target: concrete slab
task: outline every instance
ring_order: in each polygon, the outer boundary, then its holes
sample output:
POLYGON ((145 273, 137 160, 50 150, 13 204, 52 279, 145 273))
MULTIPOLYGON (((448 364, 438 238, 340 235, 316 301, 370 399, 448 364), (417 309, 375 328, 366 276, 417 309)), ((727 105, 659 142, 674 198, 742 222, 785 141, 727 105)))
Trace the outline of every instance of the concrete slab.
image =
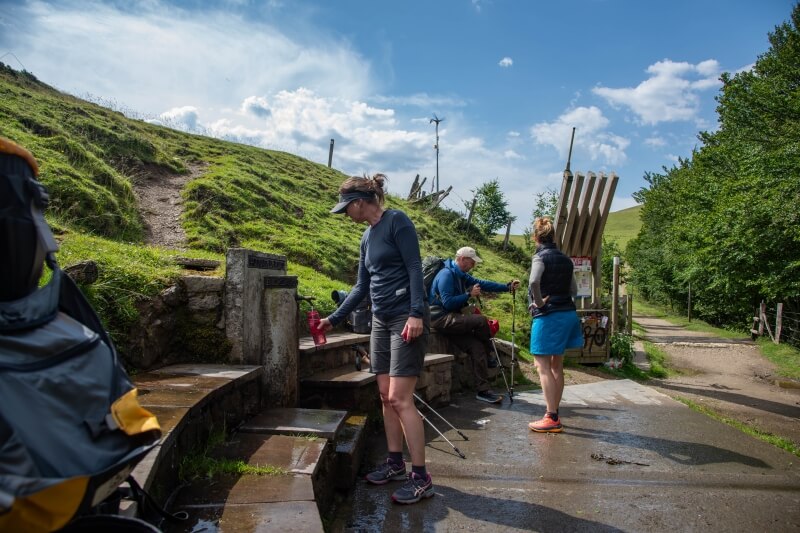
POLYGON ((241 460, 251 466, 271 466, 278 467, 295 474, 314 474, 327 442, 321 438, 313 440, 302 437, 295 437, 280 435, 269 435, 237 433, 213 451, 213 457, 235 460, 241 460))
POLYGON ((296 408, 275 408, 265 410, 251 419, 239 429, 241 433, 281 434, 286 435, 313 435, 332 440, 340 429, 347 415, 346 411, 296 408))
MULTIPOLYGON (((216 529, 211 528, 206 531, 217 531, 221 533, 233 532, 242 533, 272 533, 276 532, 323 533, 324 529, 315 502, 279 502, 281 503, 264 504, 230 505, 226 506, 216 529)), ((195 529, 192 531, 204 531, 201 529, 195 529)))
MULTIPOLYGON (((650 388, 628 380, 611 380, 566 387, 560 410, 565 430, 562 434, 538 434, 527 430, 527 422, 542 417, 544 404, 541 391, 516 392, 514 402, 495 406, 476 401, 469 395, 455 396, 451 405, 437 411, 468 437, 467 442, 442 422, 436 425, 468 458, 462 460, 442 437, 426 426, 428 468, 433 477, 437 496, 409 507, 391 503, 390 495, 400 483, 374 486, 358 481, 351 503, 338 514, 331 531, 676 531, 800 531, 800 463, 796 456, 711 419, 650 388)), ((371 456, 364 461, 368 468, 385 458, 385 441, 380 434, 370 446, 371 456)))
POLYGON ((222 505, 284 502, 295 501, 307 501, 314 502, 314 496, 311 477, 307 475, 239 475, 221 474, 214 477, 212 482, 201 484, 194 484, 185 489, 180 491, 171 509, 176 510, 209 506, 213 507, 222 505))
POLYGON ((252 365, 202 364, 178 364, 151 371, 151 373, 169 375, 195 375, 215 378, 236 379, 240 379, 249 374, 258 375, 263 372, 262 366, 252 365))
POLYGON ((190 408, 196 405, 203 405, 209 396, 216 392, 212 389, 195 389, 189 388, 185 389, 165 388, 153 389, 139 388, 139 399, 140 405, 147 408, 152 407, 179 407, 190 408))

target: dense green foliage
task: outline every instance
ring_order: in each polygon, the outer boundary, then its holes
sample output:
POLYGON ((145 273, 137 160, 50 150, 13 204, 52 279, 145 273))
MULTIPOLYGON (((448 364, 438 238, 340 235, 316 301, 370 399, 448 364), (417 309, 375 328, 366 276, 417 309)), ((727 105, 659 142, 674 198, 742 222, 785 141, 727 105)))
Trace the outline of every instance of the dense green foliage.
MULTIPOLYGON (((57 258, 64 267, 90 258, 100 265, 100 280, 84 288, 123 352, 126 334, 138 318, 137 304, 164 289, 183 273, 173 260, 176 255, 224 260, 225 249, 233 246, 286 255, 290 274, 298 276, 298 293, 315 296, 319 310, 327 314, 336 306, 330 297, 331 290, 348 290, 355 279, 359 244, 364 227, 329 212, 345 174, 293 155, 184 133, 129 118, 118 112, 59 92, 37 80, 31 73, 14 71, 0 62, 0 135, 14 140, 31 151, 40 164, 40 179, 50 191, 51 201, 47 216, 62 246, 57 258), (144 244, 144 224, 135 193, 137 184, 177 175, 189 178, 183 194, 182 226, 186 232, 189 250, 169 250, 144 244)), ((529 259, 516 245, 507 250, 452 211, 437 208, 431 211, 388 195, 387 207, 405 210, 417 226, 423 255, 452 256, 460 246, 473 245, 485 260, 474 274, 482 278, 505 281, 525 277, 529 259)), ((502 294, 483 299, 486 314, 501 321, 501 338, 510 339, 512 297, 502 294)), ((522 346, 528 329, 524 299, 517 298, 517 340, 522 346)))
POLYGON ((641 211, 642 228, 638 236, 628 244, 628 259, 633 268, 631 280, 646 299, 685 308, 691 284, 693 314, 711 323, 745 329, 755 306, 762 300, 786 302, 790 309, 796 309, 800 298, 800 96, 800 6, 795 6, 790 21, 776 28, 770 35, 771 48, 759 58, 752 70, 722 76, 723 86, 718 97, 719 131, 699 134, 702 146, 688 159, 661 174, 651 173, 644 176, 649 185, 637 193, 634 198, 644 204, 641 211))

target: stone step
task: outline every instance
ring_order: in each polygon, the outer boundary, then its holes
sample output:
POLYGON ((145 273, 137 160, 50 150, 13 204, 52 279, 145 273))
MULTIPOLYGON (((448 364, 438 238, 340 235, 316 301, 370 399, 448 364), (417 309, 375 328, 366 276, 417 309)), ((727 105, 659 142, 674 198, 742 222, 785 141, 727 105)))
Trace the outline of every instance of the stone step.
POLYGON ((347 418, 335 442, 336 463, 334 481, 334 487, 339 490, 348 490, 353 487, 360 467, 367 438, 367 416, 358 414, 351 414, 347 418))
MULTIPOLYGON (((283 472, 273 475, 241 474, 217 474, 201 483, 195 483, 179 491, 170 511, 188 510, 194 521, 184 531, 199 531, 201 525, 218 523, 218 531, 256 532, 267 531, 297 531, 324 532, 320 514, 328 512, 331 506, 339 468, 335 463, 338 454, 331 453, 333 444, 326 438, 257 433, 244 433, 240 431, 208 453, 210 459, 240 461, 255 467, 275 467, 283 472)), ((295 424, 294 429, 307 432, 309 424, 295 424)), ((273 418, 279 422, 285 418, 285 412, 273 418)), ((275 415, 276 408, 266 414, 275 415)))
POLYGON ((301 380, 301 384, 317 387, 342 388, 365 386, 376 381, 376 375, 364 370, 356 370, 354 365, 348 365, 323 371, 301 380))
POLYGON ((301 355, 330 350, 355 344, 360 344, 365 345, 368 349, 370 342, 370 334, 361 334, 349 332, 335 332, 326 334, 326 344, 320 345, 315 345, 311 336, 300 337, 299 342, 299 352, 301 355))
POLYGON ((239 428, 239 432, 248 433, 314 436, 334 441, 348 414, 344 411, 321 409, 291 408, 271 408, 263 411, 249 420, 239 428))
POLYGON ((376 375, 364 370, 360 371, 356 370, 354 364, 347 364, 336 368, 322 371, 300 380, 298 404, 302 407, 320 409, 340 409, 348 411, 374 412, 380 408, 380 403, 376 375))

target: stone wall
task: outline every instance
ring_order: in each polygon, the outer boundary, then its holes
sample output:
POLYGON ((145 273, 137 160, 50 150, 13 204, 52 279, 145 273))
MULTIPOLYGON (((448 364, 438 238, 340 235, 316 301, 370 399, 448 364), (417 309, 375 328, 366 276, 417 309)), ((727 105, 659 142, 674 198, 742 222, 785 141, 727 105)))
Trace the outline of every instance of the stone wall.
POLYGON ((139 319, 129 332, 126 344, 121 347, 126 365, 130 368, 144 370, 185 362, 223 363, 228 361, 230 344, 225 335, 223 300, 224 278, 199 275, 188 275, 180 278, 176 284, 164 290, 156 297, 138 303, 139 319))

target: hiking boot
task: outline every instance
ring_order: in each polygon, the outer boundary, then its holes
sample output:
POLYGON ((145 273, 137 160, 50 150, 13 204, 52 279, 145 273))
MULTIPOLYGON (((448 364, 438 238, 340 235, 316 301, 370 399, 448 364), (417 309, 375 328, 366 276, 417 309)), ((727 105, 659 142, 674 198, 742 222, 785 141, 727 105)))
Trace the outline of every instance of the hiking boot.
POLYGON ((399 481, 406 480, 406 467, 404 462, 400 464, 394 464, 387 459, 386 462, 374 471, 366 475, 365 479, 372 484, 381 485, 391 481, 399 481))
POLYGON ((476 394, 476 399, 489 403, 498 403, 502 402, 503 396, 496 394, 490 390, 480 391, 476 394))
POLYGON ((541 420, 534 422, 530 422, 528 425, 529 429, 535 432, 554 433, 558 433, 563 431, 563 427, 560 420, 554 420, 549 416, 545 415, 541 420))
POLYGON ((430 474, 427 474, 425 479, 419 476, 413 472, 408 474, 407 481, 403 486, 392 494, 392 500, 397 503, 406 504, 412 504, 417 502, 424 498, 430 498, 435 494, 430 474))

